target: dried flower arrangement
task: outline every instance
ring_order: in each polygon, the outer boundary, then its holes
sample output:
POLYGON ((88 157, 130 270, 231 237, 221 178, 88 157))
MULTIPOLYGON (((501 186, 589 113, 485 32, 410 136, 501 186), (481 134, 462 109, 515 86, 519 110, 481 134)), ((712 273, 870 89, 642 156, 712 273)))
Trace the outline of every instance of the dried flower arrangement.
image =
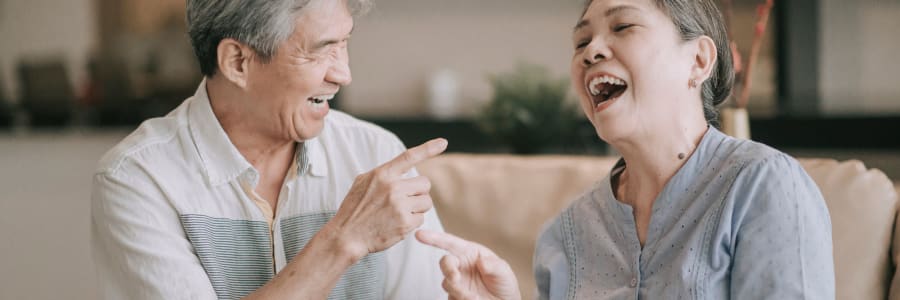
POLYGON ((774 0, 767 0, 757 5, 756 14, 756 22, 754 28, 754 33, 749 56, 745 63, 743 60, 732 33, 733 27, 731 21, 733 14, 733 0, 722 0, 725 20, 729 38, 731 42, 730 48, 733 56, 737 82, 737 97, 735 106, 739 108, 746 108, 749 101, 753 67, 758 59, 763 39, 767 26, 770 13, 774 4, 774 0))

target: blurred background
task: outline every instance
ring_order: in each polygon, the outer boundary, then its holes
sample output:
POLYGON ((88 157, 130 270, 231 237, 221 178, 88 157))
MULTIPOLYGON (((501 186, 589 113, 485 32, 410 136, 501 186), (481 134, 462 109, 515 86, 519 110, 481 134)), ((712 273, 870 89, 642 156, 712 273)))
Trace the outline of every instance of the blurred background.
MULTIPOLYGON (((96 299, 88 239, 90 183, 94 164, 101 155, 146 119, 163 115, 192 95, 201 79, 185 30, 184 0, 0 0, 0 299, 96 299)), ((567 76, 572 53, 570 35, 583 4, 578 0, 376 0, 374 10, 358 19, 350 48, 354 82, 334 99, 331 106, 394 131, 410 147, 437 135, 449 138, 451 152, 605 155, 614 154, 599 140, 579 110, 572 114, 567 76), (524 87, 546 86, 554 97, 541 99, 524 87), (491 104, 520 103, 511 112, 491 104), (526 139, 528 146, 512 142, 526 139), (504 87, 515 92, 499 93, 504 87)), ((878 168, 897 181, 900 177, 900 62, 895 54, 900 53, 900 0, 776 0, 763 35, 754 30, 761 16, 758 0, 734 0, 728 13, 731 34, 743 58, 755 56, 751 71, 740 75, 752 79, 746 104, 751 138, 797 156, 863 160, 867 166, 878 168)), ((737 100, 724 104, 734 108, 737 100)))

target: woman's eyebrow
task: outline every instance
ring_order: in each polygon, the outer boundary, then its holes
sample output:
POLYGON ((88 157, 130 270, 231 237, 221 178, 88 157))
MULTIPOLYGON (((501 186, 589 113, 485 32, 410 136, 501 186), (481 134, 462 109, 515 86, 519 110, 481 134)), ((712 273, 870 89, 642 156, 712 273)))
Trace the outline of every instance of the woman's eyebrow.
MULTIPOLYGON (((628 5, 620 5, 609 8, 603 15, 608 18, 614 15, 622 13, 622 12, 634 10, 635 11, 640 11, 640 9, 634 6, 628 5)), ((590 21, 587 19, 581 19, 576 25, 572 31, 577 31, 582 28, 586 26, 590 25, 590 21)))
POLYGON ((628 5, 619 5, 608 9, 605 13, 605 17, 609 17, 622 12, 631 10, 640 11, 640 9, 634 6, 628 5))
POLYGON ((589 25, 590 23, 590 21, 586 19, 583 19, 577 23, 573 30, 573 31, 577 31, 582 28, 589 25))

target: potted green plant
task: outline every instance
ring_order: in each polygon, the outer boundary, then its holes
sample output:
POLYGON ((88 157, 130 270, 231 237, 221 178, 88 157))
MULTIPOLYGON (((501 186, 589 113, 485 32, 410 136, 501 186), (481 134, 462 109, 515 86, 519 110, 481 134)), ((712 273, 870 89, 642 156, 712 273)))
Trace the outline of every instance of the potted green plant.
POLYGON ((573 131, 577 122, 577 112, 574 106, 566 100, 569 88, 568 78, 555 78, 543 67, 532 64, 520 63, 512 72, 500 74, 490 77, 490 81, 493 88, 493 97, 477 118, 478 125, 485 133, 511 148, 515 154, 531 154, 538 153, 565 140, 573 131))

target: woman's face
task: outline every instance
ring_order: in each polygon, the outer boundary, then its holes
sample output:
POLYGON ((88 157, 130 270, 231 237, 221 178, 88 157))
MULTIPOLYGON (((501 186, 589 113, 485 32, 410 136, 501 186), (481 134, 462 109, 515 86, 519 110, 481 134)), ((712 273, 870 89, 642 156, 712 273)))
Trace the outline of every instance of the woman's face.
POLYGON ((611 143, 643 133, 655 132, 667 126, 678 126, 674 118, 682 111, 689 108, 680 99, 690 99, 692 92, 689 86, 691 71, 696 56, 682 39, 670 18, 655 5, 655 0, 594 0, 576 27, 573 36, 573 46, 575 50, 571 66, 571 76, 583 110, 602 139, 611 143))

